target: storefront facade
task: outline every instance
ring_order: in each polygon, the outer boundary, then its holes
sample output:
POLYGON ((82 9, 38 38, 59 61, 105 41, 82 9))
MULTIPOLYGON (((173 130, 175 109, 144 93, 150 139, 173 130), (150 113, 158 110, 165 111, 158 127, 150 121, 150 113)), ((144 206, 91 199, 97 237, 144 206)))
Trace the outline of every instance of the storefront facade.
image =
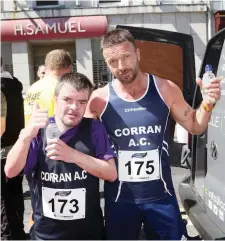
MULTIPOLYGON (((186 33, 192 35, 194 41, 195 49, 196 73, 198 73, 204 54, 206 45, 208 41, 215 32, 214 12, 212 12, 206 2, 202 1, 184 1, 177 1, 177 3, 164 4, 164 1, 130 1, 126 0, 108 1, 44 1, 52 3, 57 2, 57 6, 38 7, 41 1, 24 1, 20 0, 21 4, 17 5, 17 9, 12 11, 12 6, 4 6, 2 17, 2 27, 1 34, 2 42, 1 46, 5 69, 17 76, 23 84, 25 92, 30 85, 36 80, 36 73, 38 65, 43 64, 46 54, 53 49, 59 48, 63 48, 71 54, 74 64, 74 70, 86 74, 96 85, 102 85, 111 80, 111 76, 107 68, 100 51, 100 38, 106 31, 114 28, 118 25, 126 25, 167 30, 177 32, 186 33)), ((9 1, 4 1, 8 4, 9 1)))
POLYGON ((35 80, 36 76, 35 74, 39 65, 44 64, 45 57, 48 52, 54 49, 62 48, 69 52, 73 60, 73 70, 84 73, 93 81, 93 67, 92 42, 102 36, 107 30, 107 18, 104 16, 89 16, 85 17, 75 17, 53 18, 32 19, 10 20, 2 21, 1 35, 3 43, 2 53, 4 64, 9 63, 5 67, 16 76, 23 82, 24 90, 26 90, 35 80), (12 58, 9 57, 11 51, 12 58))

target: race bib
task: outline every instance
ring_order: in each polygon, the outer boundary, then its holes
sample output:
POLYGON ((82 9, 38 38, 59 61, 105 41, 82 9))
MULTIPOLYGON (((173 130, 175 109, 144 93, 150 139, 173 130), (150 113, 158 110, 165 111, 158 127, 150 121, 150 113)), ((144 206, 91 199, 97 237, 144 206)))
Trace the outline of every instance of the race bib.
POLYGON ((119 177, 119 181, 136 182, 150 181, 160 179, 159 164, 159 152, 157 148, 156 150, 144 151, 119 151, 118 155, 118 159, 119 167, 118 165, 119 177))
POLYGON ((42 199, 43 211, 43 215, 50 218, 60 220, 69 220, 84 219, 85 217, 86 188, 72 189, 56 189, 52 188, 42 187, 42 199))

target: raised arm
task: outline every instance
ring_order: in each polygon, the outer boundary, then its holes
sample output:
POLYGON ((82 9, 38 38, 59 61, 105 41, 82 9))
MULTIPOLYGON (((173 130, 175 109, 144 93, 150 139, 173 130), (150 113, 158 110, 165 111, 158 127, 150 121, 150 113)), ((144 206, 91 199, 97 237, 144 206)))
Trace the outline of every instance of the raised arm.
MULTIPOLYGON (((189 106, 187 102, 185 101, 182 93, 180 89, 174 84, 172 85, 171 86, 171 95, 173 99, 171 109, 171 113, 175 121, 176 121, 181 125, 189 132, 192 134, 201 134, 206 128, 210 119, 211 113, 214 103, 208 101, 203 99, 202 103, 197 110, 195 110, 189 106)), ((213 98, 217 101, 220 99, 221 92, 220 83, 220 78, 215 78, 206 88, 207 95, 213 98)), ((197 84, 198 83, 201 87, 201 80, 198 80, 197 84)))
POLYGON ((5 167, 5 172, 7 177, 11 178, 16 176, 22 171, 26 164, 28 154, 32 140, 36 137, 40 128, 44 128, 47 125, 48 119, 47 109, 38 109, 38 106, 35 105, 32 116, 27 126, 22 130, 18 139, 8 154, 5 167))

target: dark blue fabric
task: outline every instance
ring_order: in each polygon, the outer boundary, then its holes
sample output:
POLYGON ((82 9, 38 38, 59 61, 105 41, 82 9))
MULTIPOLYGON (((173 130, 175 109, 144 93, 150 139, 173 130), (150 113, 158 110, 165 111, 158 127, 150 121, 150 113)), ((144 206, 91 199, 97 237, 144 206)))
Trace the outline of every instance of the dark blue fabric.
POLYGON ((183 235, 187 237, 186 227, 181 217, 175 193, 172 197, 168 194, 166 198, 160 200, 145 204, 135 204, 124 202, 117 202, 108 199, 106 200, 105 211, 106 231, 107 239, 112 240, 138 240, 142 224, 143 223, 145 232, 148 239, 155 240, 163 239, 164 240, 181 240, 183 235))
MULTIPOLYGON (((68 180, 66 181, 55 181, 43 179, 41 173, 52 173, 56 175, 71 173, 72 177, 77 172, 81 178, 84 170, 75 164, 52 160, 47 157, 44 148, 41 148, 39 153, 37 166, 32 179, 28 179, 32 188, 32 197, 33 201, 32 203, 34 214, 33 234, 37 239, 46 240, 64 240, 87 239, 102 239, 104 227, 102 213, 100 206, 99 179, 96 177, 86 172, 86 178, 68 180), (71 189, 86 188, 86 211, 84 219, 70 220, 59 220, 50 218, 43 215, 42 193, 43 187, 58 189, 71 189)), ((81 152, 91 156, 95 156, 94 150, 91 137, 91 120, 84 118, 76 134, 67 144, 71 147, 81 152)))
POLYGON ((132 151, 145 151, 157 149, 159 150, 160 160, 161 178, 153 181, 135 182, 124 182, 120 183, 118 180, 112 183, 105 182, 105 198, 112 198, 122 200, 132 203, 147 203, 151 201, 157 200, 166 196, 168 192, 172 192, 174 188, 172 182, 170 166, 168 162, 168 152, 169 132, 168 123, 169 110, 159 93, 155 84, 153 76, 149 74, 149 86, 144 97, 136 101, 127 101, 121 98, 116 92, 112 83, 109 83, 109 99, 107 107, 101 117, 101 119, 105 126, 111 140, 117 153, 121 150, 132 151), (145 140, 145 143, 151 143, 144 145, 139 144, 135 146, 130 144, 132 138, 135 143, 140 143, 141 138, 145 140), (153 133, 147 130, 155 127, 159 125, 162 131, 153 133), (131 134, 127 133, 132 129, 137 128, 131 134), (122 134, 122 130, 125 130, 125 134, 122 134), (143 127, 146 131, 144 134, 143 127))

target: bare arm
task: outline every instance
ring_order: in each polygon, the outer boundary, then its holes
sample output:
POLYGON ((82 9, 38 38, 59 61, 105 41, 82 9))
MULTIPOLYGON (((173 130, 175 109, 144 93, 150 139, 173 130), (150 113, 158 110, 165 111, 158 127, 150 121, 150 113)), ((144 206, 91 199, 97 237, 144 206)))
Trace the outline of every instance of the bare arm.
POLYGON ((92 93, 92 94, 87 105, 86 111, 85 113, 85 117, 94 118, 94 119, 98 119, 102 113, 104 109, 106 104, 106 100, 108 92, 107 90, 107 86, 104 87, 96 90, 92 93))
POLYGON ((104 180, 113 181, 115 181, 117 177, 117 172, 114 159, 111 159, 107 161, 102 160, 88 156, 82 153, 75 150, 74 157, 74 163, 75 163, 82 168, 93 175, 98 177, 104 180))
MULTIPOLYGON (((184 99, 183 95, 181 91, 177 86, 173 84, 171 87, 172 96, 174 97, 171 108, 171 113, 174 119, 181 125, 189 132, 193 134, 199 134, 203 132, 206 128, 210 119, 211 115, 211 110, 213 106, 213 103, 207 102, 204 99, 203 102, 197 110, 195 110, 189 106, 187 102, 184 99), (209 106, 210 111, 208 111, 202 106, 207 105, 208 108, 209 106)), ((220 97, 220 80, 221 79, 217 78, 212 81, 212 83, 207 86, 207 95, 213 98, 217 101, 220 97)))
POLYGON ((176 122, 177 122, 185 128, 189 133, 194 134, 201 134, 206 128, 210 119, 211 113, 203 109, 202 105, 196 110, 189 106, 189 104, 185 101, 181 92, 179 88, 176 94, 176 101, 172 104, 171 109, 171 114, 176 122))
POLYGON ((114 160, 113 158, 108 160, 108 161, 103 160, 89 156, 71 148, 65 143, 59 139, 54 139, 49 141, 49 145, 46 147, 47 155, 50 159, 55 160, 62 160, 69 163, 74 163, 76 164, 91 174, 99 178, 110 181, 114 181, 117 177, 117 173, 114 160))
POLYGON ((38 132, 40 128, 44 128, 47 124, 48 120, 48 114, 46 109, 39 109, 39 107, 35 104, 31 119, 30 120, 28 125, 22 130, 18 140, 17 141, 8 154, 5 167, 5 172, 7 177, 11 178, 17 176, 22 170, 25 166, 27 159, 28 153, 32 139, 37 136, 38 132))
POLYGON ((30 145, 32 139, 23 132, 22 131, 19 137, 19 138, 8 154, 6 163, 5 168, 5 172, 7 177, 11 178, 17 176, 23 169, 26 163, 26 161, 30 145))

